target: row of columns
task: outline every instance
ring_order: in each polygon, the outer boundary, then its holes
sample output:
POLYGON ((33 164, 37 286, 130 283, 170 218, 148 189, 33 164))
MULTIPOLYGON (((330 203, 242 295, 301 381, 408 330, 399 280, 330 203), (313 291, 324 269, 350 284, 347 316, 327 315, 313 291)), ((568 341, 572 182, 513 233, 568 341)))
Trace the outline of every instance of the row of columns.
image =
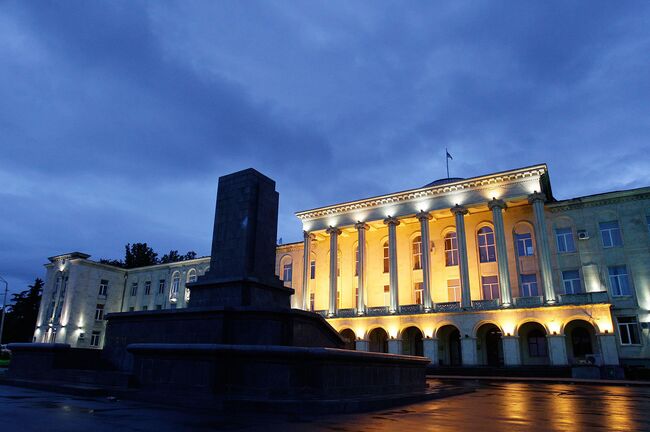
MULTIPOLYGON (((556 298, 552 280, 550 250, 546 229, 544 210, 545 194, 535 192, 528 197, 534 211, 534 228, 541 279, 541 285, 545 303, 552 304, 556 303, 556 298)), ((493 217, 500 295, 500 300, 503 307, 510 307, 512 303, 512 290, 508 265, 508 256, 503 218, 503 211, 508 207, 503 200, 494 198, 487 203, 493 217)), ((461 308, 471 308, 471 297, 467 248, 464 218, 469 213, 465 207, 457 204, 450 209, 455 218, 458 249, 461 296, 461 308)), ((423 304, 425 311, 430 312, 434 307, 431 294, 431 268, 429 250, 430 239, 429 228, 429 221, 433 219, 429 212, 421 211, 415 215, 420 223, 420 233, 422 242, 423 304)), ((383 222, 388 228, 389 268, 389 313, 399 312, 397 255, 397 239, 396 228, 401 222, 395 217, 389 216, 383 222)), ((330 226, 326 231, 330 238, 329 306, 327 316, 334 317, 337 313, 338 236, 342 233, 339 228, 330 226)), ((362 316, 366 311, 365 301, 365 261, 366 257, 365 244, 365 234, 369 226, 363 222, 359 222, 354 225, 357 231, 359 260, 358 273, 358 282, 357 313, 362 316)), ((313 234, 304 231, 303 294, 303 309, 309 310, 309 278, 311 242, 314 238, 313 234)))
MULTIPOLYGON (((568 365, 568 357, 567 353, 565 335, 547 335, 549 363, 554 366, 563 366, 568 365)), ((615 335, 610 333, 596 335, 600 349, 601 361, 606 365, 619 365, 619 360, 615 335)), ((520 343, 520 336, 502 336, 503 359, 505 366, 522 366, 520 343)), ((474 366, 479 364, 476 337, 460 338, 462 366, 474 366)), ((439 365, 439 340, 435 338, 423 338, 423 356, 429 359, 433 365, 439 365)), ((402 354, 402 341, 398 339, 388 339, 388 354, 402 354)), ((369 351, 369 342, 365 340, 357 340, 355 348, 360 351, 369 351)))

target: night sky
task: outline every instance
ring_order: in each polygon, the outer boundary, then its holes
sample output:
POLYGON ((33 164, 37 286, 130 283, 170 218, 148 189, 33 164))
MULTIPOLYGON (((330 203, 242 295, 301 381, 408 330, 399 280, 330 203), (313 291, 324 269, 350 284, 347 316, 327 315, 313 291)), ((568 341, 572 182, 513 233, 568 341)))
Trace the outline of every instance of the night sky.
POLYGON ((79 250, 96 258, 122 258, 126 242, 147 242, 161 254, 172 249, 209 255, 217 178, 250 166, 275 179, 280 193, 279 235, 286 243, 303 238, 294 211, 411 188, 445 177, 445 146, 453 156, 451 176, 468 177, 544 162, 548 163, 556 199, 650 185, 650 2, 585 2, 456 1, 442 2, 258 1, 152 2, 147 1, 74 2, 0 1, 0 274, 9 280, 12 292, 21 290, 43 272, 48 256, 79 250))

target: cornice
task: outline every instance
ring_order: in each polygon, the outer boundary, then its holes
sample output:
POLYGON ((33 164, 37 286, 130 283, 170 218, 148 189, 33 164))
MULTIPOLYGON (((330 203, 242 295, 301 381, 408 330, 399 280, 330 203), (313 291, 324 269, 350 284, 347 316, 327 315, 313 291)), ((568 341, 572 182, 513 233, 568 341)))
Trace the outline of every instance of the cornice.
POLYGON ((580 198, 548 204, 546 206, 551 213, 556 213, 569 210, 595 207, 612 204, 635 201, 650 200, 650 192, 641 193, 632 195, 616 196, 605 197, 587 200, 580 198))
POLYGON ((303 221, 375 207, 400 203, 408 201, 433 197, 466 190, 477 190, 505 183, 515 183, 524 181, 532 178, 539 177, 547 172, 547 166, 544 164, 524 168, 472 178, 444 184, 439 186, 426 187, 348 202, 297 212, 296 216, 303 221))

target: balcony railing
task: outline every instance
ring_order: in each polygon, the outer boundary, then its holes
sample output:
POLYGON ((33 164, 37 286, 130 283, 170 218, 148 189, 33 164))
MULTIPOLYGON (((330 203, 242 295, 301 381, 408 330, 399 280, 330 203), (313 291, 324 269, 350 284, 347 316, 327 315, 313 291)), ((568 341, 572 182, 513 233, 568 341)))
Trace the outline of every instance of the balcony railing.
POLYGON ((514 306, 519 308, 538 307, 543 305, 543 296, 532 296, 530 297, 514 297, 514 306))
POLYGON ((404 305, 400 306, 400 313, 405 314, 412 314, 423 313, 424 309, 423 305, 419 304, 413 304, 409 305, 404 305))
POLYGON ((559 295, 559 304, 579 304, 602 303, 609 303, 609 298, 608 294, 605 290, 601 292, 594 292, 571 294, 563 294, 559 295))
POLYGON ((459 311, 461 310, 459 302, 443 302, 441 303, 436 303, 435 306, 435 311, 438 312, 450 312, 459 311))
POLYGON ((499 299, 490 299, 486 300, 473 300, 472 303, 472 308, 476 310, 488 310, 497 309, 500 307, 499 303, 499 299))
POLYGON ((356 312, 356 308, 347 308, 345 309, 339 309, 337 313, 337 316, 342 317, 353 317, 357 315, 356 312))
POLYGON ((390 315, 389 314, 389 310, 388 306, 379 306, 377 307, 371 307, 367 308, 367 315, 372 316, 390 315))

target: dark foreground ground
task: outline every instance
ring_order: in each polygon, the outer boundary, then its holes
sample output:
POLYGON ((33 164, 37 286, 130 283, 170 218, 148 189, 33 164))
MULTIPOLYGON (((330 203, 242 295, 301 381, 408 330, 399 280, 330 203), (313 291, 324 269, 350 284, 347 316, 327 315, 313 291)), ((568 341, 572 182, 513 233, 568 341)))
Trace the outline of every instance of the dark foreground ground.
POLYGON ((312 430, 325 431, 502 431, 639 431, 650 430, 650 387, 635 387, 499 382, 469 383, 478 387, 473 393, 377 412, 312 418, 291 416, 247 415, 228 416, 193 413, 161 407, 154 407, 128 401, 112 401, 105 398, 78 398, 59 394, 0 385, 0 431, 80 431, 87 432, 120 431, 152 431, 159 432, 192 430, 265 431, 279 430, 288 431, 312 430))

